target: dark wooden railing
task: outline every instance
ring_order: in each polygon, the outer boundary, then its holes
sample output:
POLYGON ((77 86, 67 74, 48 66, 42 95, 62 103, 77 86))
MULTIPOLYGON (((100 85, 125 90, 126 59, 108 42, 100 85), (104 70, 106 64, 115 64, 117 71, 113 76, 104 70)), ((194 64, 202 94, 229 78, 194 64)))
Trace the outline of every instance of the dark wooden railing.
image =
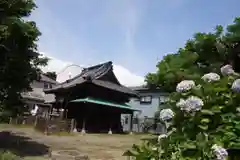
POLYGON ((31 116, 23 117, 25 116, 20 116, 16 118, 11 118, 10 123, 15 125, 19 125, 23 124, 28 125, 34 125, 36 121, 36 117, 35 116, 31 116))
POLYGON ((69 134, 72 130, 72 125, 71 120, 65 119, 66 120, 56 119, 51 120, 51 119, 38 118, 38 120, 35 127, 36 129, 47 134, 54 134, 62 132, 69 132, 69 134))
POLYGON ((26 125, 34 127, 37 130, 46 134, 56 134, 62 132, 71 132, 73 129, 73 124, 74 126, 73 120, 68 119, 64 119, 64 120, 59 118, 53 119, 49 119, 40 117, 32 116, 24 117, 20 116, 16 118, 11 118, 10 123, 10 124, 19 125, 26 125))

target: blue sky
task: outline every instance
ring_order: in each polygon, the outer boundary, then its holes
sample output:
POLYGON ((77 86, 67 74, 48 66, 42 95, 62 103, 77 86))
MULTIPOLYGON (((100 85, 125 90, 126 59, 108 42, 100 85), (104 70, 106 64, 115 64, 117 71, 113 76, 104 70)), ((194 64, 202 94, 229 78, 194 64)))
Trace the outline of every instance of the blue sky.
POLYGON ((82 65, 91 65, 102 62, 112 60, 113 62, 126 68, 136 75, 143 76, 150 71, 155 71, 155 67, 158 60, 168 53, 175 52, 178 48, 183 46, 187 39, 191 38, 194 33, 198 31, 203 32, 208 32, 213 30, 215 26, 219 24, 224 25, 231 23, 236 16, 240 16, 239 8, 240 4, 240 0, 144 0, 70 0, 66 1, 60 0, 37 0, 38 9, 33 13, 32 17, 37 23, 42 33, 39 43, 39 50, 51 56, 61 60, 82 65))

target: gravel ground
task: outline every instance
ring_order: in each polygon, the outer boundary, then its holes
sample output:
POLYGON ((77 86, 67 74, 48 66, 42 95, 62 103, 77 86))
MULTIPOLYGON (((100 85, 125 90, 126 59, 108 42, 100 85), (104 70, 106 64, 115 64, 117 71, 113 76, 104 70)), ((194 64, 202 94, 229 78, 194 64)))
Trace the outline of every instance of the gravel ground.
MULTIPOLYGON (((3 149, 3 144, 7 144, 9 150, 12 150, 18 154, 25 157, 28 156, 28 159, 36 160, 40 160, 52 153, 53 156, 57 154, 63 154, 73 156, 82 156, 80 157, 88 156, 90 160, 126 160, 126 157, 122 156, 123 152, 131 147, 135 143, 139 143, 141 138, 147 137, 144 135, 120 135, 114 134, 110 135, 106 134, 87 134, 83 135, 79 134, 68 136, 47 136, 40 133, 30 128, 22 128, 9 126, 0 127, 0 144, 3 149), (12 133, 8 136, 8 132, 12 133), (12 149, 11 146, 16 146, 12 149)), ((66 158, 63 160, 67 160, 66 158)))

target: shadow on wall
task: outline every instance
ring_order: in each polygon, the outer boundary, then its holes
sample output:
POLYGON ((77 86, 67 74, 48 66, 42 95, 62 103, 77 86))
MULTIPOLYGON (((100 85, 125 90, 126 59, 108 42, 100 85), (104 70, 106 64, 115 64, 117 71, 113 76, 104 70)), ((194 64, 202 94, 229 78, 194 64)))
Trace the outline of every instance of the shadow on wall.
POLYGON ((0 132, 0 150, 10 151, 18 156, 24 157, 27 156, 42 156, 48 154, 49 150, 49 147, 43 144, 33 141, 29 138, 24 136, 18 136, 10 132, 0 132))

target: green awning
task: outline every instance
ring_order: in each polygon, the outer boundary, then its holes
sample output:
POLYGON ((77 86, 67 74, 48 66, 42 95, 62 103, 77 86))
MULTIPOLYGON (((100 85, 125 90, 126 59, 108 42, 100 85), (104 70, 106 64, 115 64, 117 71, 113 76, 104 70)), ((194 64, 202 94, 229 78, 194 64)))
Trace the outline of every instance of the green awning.
POLYGON ((97 104, 102 105, 114 107, 119 108, 130 110, 135 111, 139 111, 130 107, 132 106, 130 106, 124 103, 121 104, 107 101, 106 100, 102 100, 93 98, 88 98, 90 97, 86 98, 85 98, 73 100, 71 102, 77 103, 78 102, 84 102, 97 104))

